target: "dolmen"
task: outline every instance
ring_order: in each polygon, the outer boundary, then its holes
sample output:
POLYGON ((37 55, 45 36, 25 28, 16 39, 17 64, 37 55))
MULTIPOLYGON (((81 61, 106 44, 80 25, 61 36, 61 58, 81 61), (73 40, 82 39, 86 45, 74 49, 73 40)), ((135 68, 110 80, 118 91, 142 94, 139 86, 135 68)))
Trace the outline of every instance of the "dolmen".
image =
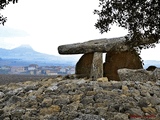
POLYGON ((139 55, 134 48, 133 48, 128 44, 127 43, 125 37, 117 37, 119 38, 114 38, 106 39, 108 38, 92 40, 85 42, 81 43, 77 43, 64 45, 59 46, 58 49, 59 54, 67 55, 74 54, 83 54, 81 58, 79 60, 76 65, 75 72, 76 75, 94 79, 94 80, 98 78, 104 77, 108 77, 109 80, 115 80, 119 81, 120 80, 117 72, 119 68, 120 69, 122 68, 135 69, 139 69, 143 68, 142 62, 140 57, 139 55), (103 64, 103 53, 107 54, 106 55, 105 57, 105 61, 103 64))

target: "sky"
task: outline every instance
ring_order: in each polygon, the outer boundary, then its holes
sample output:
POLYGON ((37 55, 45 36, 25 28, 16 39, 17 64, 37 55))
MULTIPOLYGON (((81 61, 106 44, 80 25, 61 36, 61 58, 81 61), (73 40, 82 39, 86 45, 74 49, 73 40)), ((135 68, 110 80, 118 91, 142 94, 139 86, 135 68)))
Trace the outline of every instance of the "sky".
MULTIPOLYGON (((87 41, 90 40, 104 38, 120 37, 125 35, 129 32, 122 28, 117 27, 116 25, 112 26, 111 31, 104 34, 100 34, 98 29, 96 29, 94 25, 99 17, 93 14, 94 9, 97 9, 98 7, 99 0, 41 0, 19 0, 18 4, 9 4, 1 13, 8 19, 4 26, 0 25, 0 48, 4 48, 11 49, 19 46, 23 44, 27 44, 31 46, 36 51, 48 54, 55 55, 59 55, 57 48, 61 45, 87 41)), ((142 59, 147 60, 160 60, 160 56, 157 55, 160 50, 160 45, 156 45, 158 46, 155 48, 143 50, 141 54, 142 59)))

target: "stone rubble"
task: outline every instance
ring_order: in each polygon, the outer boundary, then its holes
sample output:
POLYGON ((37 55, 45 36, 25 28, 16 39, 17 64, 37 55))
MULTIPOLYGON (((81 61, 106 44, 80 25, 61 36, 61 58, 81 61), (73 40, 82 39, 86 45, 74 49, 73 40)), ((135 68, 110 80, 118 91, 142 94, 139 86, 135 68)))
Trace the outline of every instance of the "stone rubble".
POLYGON ((60 76, 56 78, 45 79, 38 81, 29 81, 16 83, 12 83, 5 85, 0 85, 0 120, 135 120, 146 120, 150 119, 159 120, 160 118, 160 80, 152 81, 115 81, 110 81, 106 78, 101 78, 96 81, 92 81, 92 79, 88 79, 82 78, 78 79, 73 77, 72 78, 60 76))

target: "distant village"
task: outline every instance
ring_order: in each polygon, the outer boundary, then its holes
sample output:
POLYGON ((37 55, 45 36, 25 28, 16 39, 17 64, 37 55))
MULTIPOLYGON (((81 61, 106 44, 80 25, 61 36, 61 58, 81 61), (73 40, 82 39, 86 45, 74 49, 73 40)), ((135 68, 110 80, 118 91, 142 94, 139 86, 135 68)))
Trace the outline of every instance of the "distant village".
POLYGON ((59 75, 74 74, 75 72, 75 66, 39 66, 36 64, 31 64, 28 66, 24 66, 26 67, 20 66, 22 67, 18 66, 0 66, 0 74, 17 74, 32 75, 59 75))

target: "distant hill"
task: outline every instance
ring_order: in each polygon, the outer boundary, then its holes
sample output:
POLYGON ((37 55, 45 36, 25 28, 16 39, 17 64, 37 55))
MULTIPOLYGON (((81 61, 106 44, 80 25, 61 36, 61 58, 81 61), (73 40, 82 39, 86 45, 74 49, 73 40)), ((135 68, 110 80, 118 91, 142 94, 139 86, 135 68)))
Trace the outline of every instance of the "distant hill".
MULTIPOLYGON (((0 48, 0 66, 6 65, 13 66, 25 66, 31 64, 37 64, 41 66, 61 65, 62 66, 71 65, 75 65, 78 60, 79 59, 75 58, 72 54, 72 57, 64 57, 63 55, 61 56, 50 55, 38 52, 34 50, 31 46, 27 45, 22 45, 18 47, 10 50, 6 49, 0 48)), ((146 68, 151 65, 156 65, 154 66, 160 67, 160 61, 152 60, 144 60, 144 68, 146 68)))
POLYGON ((144 60, 144 68, 148 68, 146 67, 153 65, 157 67, 160 67, 160 61, 156 60, 144 60))
POLYGON ((6 49, 0 48, 0 65, 3 66, 1 65, 6 65, 6 64, 11 66, 13 65, 20 66, 28 64, 32 63, 31 64, 35 63, 41 65, 75 65, 76 61, 75 59, 69 57, 65 57, 61 56, 63 57, 52 55, 50 55, 38 52, 34 50, 33 49, 31 46, 27 45, 22 45, 18 47, 10 50, 6 49))

